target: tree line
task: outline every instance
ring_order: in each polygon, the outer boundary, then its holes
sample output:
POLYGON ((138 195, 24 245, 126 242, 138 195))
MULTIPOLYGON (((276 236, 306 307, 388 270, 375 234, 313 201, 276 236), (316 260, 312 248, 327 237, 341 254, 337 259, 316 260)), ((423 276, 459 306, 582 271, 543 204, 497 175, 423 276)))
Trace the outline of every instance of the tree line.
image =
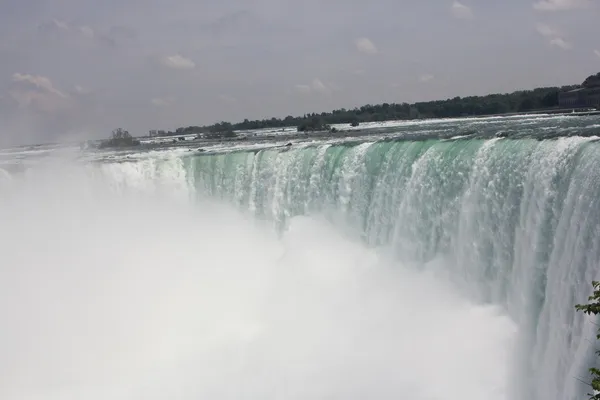
MULTIPOLYGON (((407 120, 425 118, 449 118, 507 114, 555 109, 559 106, 559 93, 581 87, 588 88, 600 86, 600 73, 590 76, 580 85, 571 85, 559 87, 545 87, 502 94, 492 94, 481 96, 456 97, 449 99, 411 103, 385 103, 374 105, 369 104, 350 109, 342 108, 327 112, 305 114, 301 116, 289 115, 283 118, 274 118, 252 120, 246 119, 240 122, 234 123, 223 121, 211 125, 180 127, 172 131, 151 131, 151 136, 197 135, 198 138, 217 139, 237 137, 235 131, 266 129, 277 129, 295 127, 299 132, 320 131, 337 131, 330 125, 339 124, 347 124, 351 126, 358 126, 362 123, 371 122, 381 122, 393 120, 407 120)), ((119 147, 140 144, 120 136, 121 129, 117 135, 104 142, 105 147, 119 147)))
POLYGON ((289 115, 283 118, 273 118, 252 120, 246 119, 237 123, 221 122, 215 125, 182 127, 170 132, 160 132, 159 136, 165 136, 187 134, 203 134, 207 136, 213 135, 217 132, 225 132, 234 137, 233 132, 239 130, 252 130, 296 127, 300 131, 330 130, 330 126, 334 124, 348 124, 354 126, 367 122, 380 122, 394 120, 406 120, 422 118, 443 118, 493 115, 534 111, 555 108, 559 105, 559 92, 575 89, 578 85, 560 87, 547 87, 504 94, 492 94, 481 96, 455 97, 451 99, 412 103, 385 103, 374 105, 369 104, 350 109, 342 108, 327 112, 305 114, 301 116, 293 116, 289 115))
POLYGON ((99 144, 99 148, 129 147, 135 146, 139 146, 141 144, 139 140, 133 137, 128 131, 121 128, 116 128, 118 129, 113 130, 109 139, 103 141, 99 144))

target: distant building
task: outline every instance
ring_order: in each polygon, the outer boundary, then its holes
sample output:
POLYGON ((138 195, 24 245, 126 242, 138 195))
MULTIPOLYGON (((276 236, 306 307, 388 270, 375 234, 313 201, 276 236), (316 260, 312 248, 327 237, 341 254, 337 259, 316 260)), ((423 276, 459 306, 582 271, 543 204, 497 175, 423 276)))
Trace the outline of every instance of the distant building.
POLYGON ((600 107, 600 73, 589 76, 582 84, 580 88, 564 92, 559 93, 558 103, 560 107, 568 108, 591 107, 600 107))
POLYGON ((587 99, 590 105, 597 106, 595 107, 600 107, 600 87, 595 87, 597 88, 588 89, 587 95, 587 99))
POLYGON ((559 106, 565 108, 592 107, 596 107, 600 106, 600 87, 590 88, 586 88, 582 87, 574 90, 559 93, 559 106))

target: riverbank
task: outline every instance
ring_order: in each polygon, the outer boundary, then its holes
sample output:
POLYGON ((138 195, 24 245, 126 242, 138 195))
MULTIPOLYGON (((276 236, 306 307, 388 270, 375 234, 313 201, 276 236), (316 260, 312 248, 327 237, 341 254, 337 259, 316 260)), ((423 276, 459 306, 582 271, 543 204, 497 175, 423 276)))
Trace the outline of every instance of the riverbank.
POLYGON ((292 129, 276 130, 240 131, 234 138, 208 139, 199 139, 194 135, 182 136, 155 141, 151 138, 142 139, 142 145, 131 148, 113 149, 123 153, 167 149, 187 149, 195 153, 213 153, 225 150, 276 147, 326 141, 341 142, 352 142, 362 140, 403 140, 417 141, 435 139, 448 140, 501 137, 515 139, 531 137, 538 139, 548 139, 574 135, 569 129, 570 121, 579 121, 578 135, 588 137, 600 135, 600 118, 600 111, 566 112, 566 110, 555 110, 551 113, 547 111, 513 115, 494 115, 486 118, 482 117, 412 120, 410 121, 390 121, 386 123, 368 124, 358 127, 342 129, 334 133, 329 131, 301 132, 292 129), (543 130, 543 134, 531 130, 538 122, 550 120, 552 125, 543 130), (567 118, 555 118, 560 114, 567 118), (513 123, 522 119, 522 124, 513 123))
POLYGON ((395 123, 402 124, 411 124, 426 123, 432 121, 446 121, 479 120, 489 118, 543 115, 593 116, 600 115, 600 110, 589 108, 561 109, 551 108, 531 111, 497 114, 443 118, 427 118, 407 120, 388 120, 375 123, 364 123, 356 127, 352 127, 348 124, 335 124, 336 131, 329 131, 325 130, 300 132, 289 126, 276 127, 259 130, 242 130, 236 131, 237 136, 228 138, 210 139, 197 139, 195 135, 186 134, 173 136, 151 137, 147 136, 138 138, 142 141, 142 146, 154 145, 187 146, 190 141, 201 143, 232 142, 250 140, 255 141, 274 140, 272 139, 282 140, 302 137, 319 139, 328 138, 363 136, 378 133, 383 133, 397 126, 385 126, 385 124, 395 123))
POLYGON ((556 115, 561 114, 567 114, 575 116, 579 116, 600 115, 600 109, 589 108, 566 108, 556 109, 554 108, 537 110, 526 112, 516 112, 497 114, 493 114, 477 116, 473 116, 472 118, 480 118, 501 117, 505 117, 525 115, 537 115, 552 114, 556 115))

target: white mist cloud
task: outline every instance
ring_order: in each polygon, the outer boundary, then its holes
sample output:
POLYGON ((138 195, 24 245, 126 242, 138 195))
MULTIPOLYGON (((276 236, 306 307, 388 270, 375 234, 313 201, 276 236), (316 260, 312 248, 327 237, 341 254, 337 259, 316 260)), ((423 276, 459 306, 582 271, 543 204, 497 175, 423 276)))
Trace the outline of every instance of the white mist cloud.
MULTIPOLYGON (((96 126, 96 120, 105 118, 103 106, 98 103, 96 93, 80 84, 62 88, 47 76, 21 72, 17 72, 13 74, 0 105, 0 144, 4 146, 8 145, 42 142, 65 139, 74 140, 79 136, 79 140, 95 135, 100 131, 96 126), (3 136, 1 134, 7 132, 11 134, 3 136)), ((107 131, 102 130, 103 137, 107 131)))
POLYGON ((301 92, 299 93, 307 94, 311 92, 311 88, 310 85, 302 84, 297 84, 295 87, 296 91, 301 92))
POLYGON ((9 94, 13 101, 17 103, 20 108, 28 109, 34 112, 49 114, 55 114, 73 108, 74 104, 71 100, 69 95, 56 88, 50 79, 44 76, 34 75, 19 73, 14 73, 13 78, 14 86, 9 90, 9 94))
POLYGON ((536 26, 536 30, 543 36, 548 37, 558 36, 558 32, 546 24, 538 23, 536 26))
POLYGON ((533 5, 534 9, 541 11, 560 11, 577 9, 581 9, 590 7, 594 4, 592 0, 542 0, 537 2, 533 5))
POLYGON ((80 32, 85 36, 91 39, 92 38, 94 38, 95 34, 94 30, 91 27, 87 26, 82 26, 80 27, 79 28, 80 32))
POLYGON ((195 68, 196 64, 190 59, 184 57, 178 54, 171 56, 166 56, 161 60, 164 65, 170 68, 183 70, 187 69, 191 69, 195 68))
POLYGON ((365 37, 364 37, 357 39, 355 42, 356 48, 361 52, 367 54, 374 54, 378 53, 378 50, 374 44, 371 40, 365 37))
POLYGON ((158 98, 153 98, 152 97, 151 102, 154 106, 161 107, 166 107, 172 105, 175 101, 174 97, 168 96, 170 97, 158 98))
POLYGON ((91 90, 80 85, 75 85, 74 89, 76 93, 81 94, 87 94, 91 93, 91 90))
POLYGON ((539 22, 536 26, 536 30, 543 36, 548 39, 548 43, 552 46, 555 46, 565 50, 572 48, 572 44, 564 39, 562 34, 557 30, 547 25, 539 22))
POLYGON ((452 6, 452 12, 455 17, 461 19, 472 19, 474 16, 473 12, 471 8, 463 4, 458 1, 454 1, 453 5, 452 6))
POLYGON ((68 24, 66 22, 55 19, 52 19, 50 23, 58 29, 59 29, 67 31, 71 29, 70 28, 68 24))
POLYGON ((562 49, 567 50, 572 48, 572 44, 568 42, 561 38, 552 38, 549 43, 554 46, 556 46, 562 49))
POLYGON ((333 90, 333 85, 327 85, 317 78, 316 78, 309 84, 299 84, 295 85, 296 91, 302 94, 306 94, 315 93, 325 95, 330 95, 333 90))
POLYGON ((332 90, 327 86, 319 79, 314 79, 312 83, 312 89, 316 92, 323 94, 329 94, 332 90))
POLYGON ((15 73, 13 76, 13 82, 26 82, 31 84, 48 92, 64 98, 68 96, 63 93, 55 88, 53 84, 49 78, 43 76, 26 74, 19 73, 15 73))
POLYGON ((0 399, 10 400, 245 399, 397 399, 506 400, 516 326, 499 308, 470 303, 442 278, 396 263, 389 265, 374 250, 352 240, 327 223, 313 218, 294 218, 281 237, 259 227, 231 208, 195 198, 190 201, 184 164, 178 160, 145 159, 136 163, 104 163, 94 167, 43 165, 10 182, 11 196, 0 196, 0 243, 8 243, 0 253, 0 319, 3 325, 0 346, 0 399), (442 373, 432 379, 432 359, 442 373))
POLYGON ((92 27, 85 25, 77 25, 71 24, 61 20, 55 19, 50 20, 39 25, 40 32, 44 35, 51 33, 57 33, 74 38, 78 37, 87 40, 94 40, 97 36, 95 31, 92 27))
POLYGON ((430 74, 424 74, 419 76, 419 81, 423 83, 429 82, 435 78, 434 75, 430 74))
POLYGON ((24 108, 39 112, 52 114, 61 111, 72 108, 73 104, 69 95, 56 88, 50 79, 44 76, 34 75, 19 73, 14 73, 13 78, 14 86, 9 90, 9 94, 13 101, 17 103, 20 108, 24 108))
POLYGON ((595 50, 593 51, 596 56, 600 57, 600 50, 595 50))

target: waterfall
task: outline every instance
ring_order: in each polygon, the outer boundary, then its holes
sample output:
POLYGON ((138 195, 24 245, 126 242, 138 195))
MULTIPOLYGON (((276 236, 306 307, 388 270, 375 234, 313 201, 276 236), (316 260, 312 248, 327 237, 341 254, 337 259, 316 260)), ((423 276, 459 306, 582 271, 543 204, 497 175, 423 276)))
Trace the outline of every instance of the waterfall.
POLYGON ((591 137, 561 137, 549 140, 523 139, 399 140, 382 140, 358 143, 302 145, 283 150, 270 149, 201 155, 183 159, 190 179, 198 195, 227 201, 259 218, 271 221, 278 230, 284 229, 291 217, 302 215, 321 215, 359 236, 369 246, 385 250, 390 257, 404 264, 445 275, 466 295, 478 302, 501 305, 520 326, 521 368, 518 372, 524 392, 522 396, 529 399, 580 399, 587 389, 576 377, 586 378, 591 359, 595 326, 580 313, 575 313, 574 304, 586 301, 591 289, 590 281, 599 277, 600 239, 600 145, 591 137))

